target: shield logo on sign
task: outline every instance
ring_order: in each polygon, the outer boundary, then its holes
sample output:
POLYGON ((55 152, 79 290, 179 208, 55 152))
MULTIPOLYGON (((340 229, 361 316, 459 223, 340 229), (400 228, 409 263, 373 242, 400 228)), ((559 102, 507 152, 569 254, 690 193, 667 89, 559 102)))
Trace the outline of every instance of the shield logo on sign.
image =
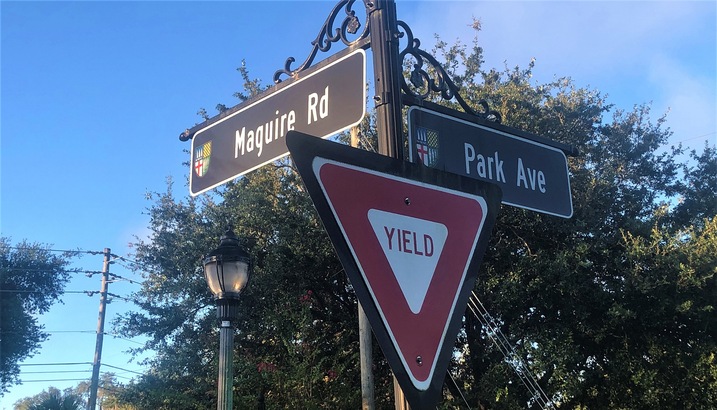
POLYGON ((426 166, 431 167, 435 165, 438 159, 439 135, 437 131, 423 127, 419 127, 417 130, 416 147, 415 147, 419 162, 426 166))
POLYGON ((212 147, 211 140, 196 149, 194 154, 194 169, 196 176, 203 177, 207 173, 210 163, 212 147))

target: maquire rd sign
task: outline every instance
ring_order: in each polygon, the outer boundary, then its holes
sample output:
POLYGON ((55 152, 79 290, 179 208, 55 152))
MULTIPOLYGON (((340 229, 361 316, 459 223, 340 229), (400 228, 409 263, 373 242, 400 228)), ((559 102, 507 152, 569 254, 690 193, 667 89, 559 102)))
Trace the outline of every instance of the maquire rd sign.
POLYGON ((292 131, 286 138, 293 159, 382 349, 412 408, 417 410, 434 409, 441 395, 444 378, 471 291, 500 206, 500 189, 495 185, 324 140, 292 131))
POLYGON ((569 175, 565 152, 574 153, 572 147, 514 129, 496 124, 482 124, 470 121, 466 114, 443 108, 428 109, 414 106, 410 108, 408 114, 410 157, 411 161, 449 172, 497 184, 503 191, 502 203, 522 208, 570 219, 573 211, 569 175))
POLYGON ((309 69, 300 73, 300 77, 285 81, 254 98, 236 106, 188 131, 188 138, 192 138, 190 170, 190 194, 195 196, 289 154, 284 138, 287 132, 297 130, 325 138, 347 129, 359 123, 365 115, 366 97, 366 87, 365 52, 361 49, 339 53, 309 69))

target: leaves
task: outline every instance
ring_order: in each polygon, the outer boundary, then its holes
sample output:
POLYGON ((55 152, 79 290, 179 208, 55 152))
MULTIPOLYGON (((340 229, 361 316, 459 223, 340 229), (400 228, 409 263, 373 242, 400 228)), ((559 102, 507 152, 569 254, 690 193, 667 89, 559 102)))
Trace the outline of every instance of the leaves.
MULTIPOLYGON (((663 116, 653 121, 649 105, 636 105, 630 110, 616 110, 599 91, 579 87, 567 76, 539 85, 532 80, 533 60, 524 68, 485 69, 476 37, 470 47, 460 43, 450 46, 438 38, 435 50, 470 105, 488 99, 507 125, 577 147, 581 155, 569 158, 574 216, 567 220, 503 205, 475 290, 514 352, 509 358, 491 342, 489 330, 468 310, 450 371, 472 408, 515 409, 540 407, 515 372, 530 369, 550 399, 564 409, 633 409, 674 408, 708 409, 715 407, 717 387, 715 301, 716 164, 714 147, 691 155, 695 165, 680 162, 681 148, 662 149, 671 135, 663 116)), ((128 336, 149 335, 148 348, 157 350, 152 372, 129 386, 121 399, 144 408, 202 408, 216 399, 217 336, 213 302, 201 272, 202 255, 215 247, 227 224, 243 237, 254 262, 253 276, 241 299, 235 350, 235 400, 240 407, 348 408, 360 406, 355 297, 291 161, 283 160, 250 173, 199 199, 175 198, 170 184, 166 193, 150 194, 150 239, 136 243, 136 257, 146 268, 144 287, 136 296, 141 310, 125 315, 118 324, 128 336)), ((392 406, 392 388, 385 359, 375 354, 376 399, 380 408, 392 406)), ((369 115, 360 125, 360 148, 376 147, 375 119, 369 115)), ((244 101, 264 89, 241 64, 244 91, 235 95, 244 101)), ((458 406, 457 397, 450 395, 442 407, 458 406)))
POLYGON ((42 329, 37 320, 38 316, 48 311, 52 304, 59 300, 70 277, 70 273, 66 269, 69 262, 69 255, 55 255, 45 246, 24 241, 12 246, 9 238, 0 238, 0 311, 2 315, 0 322, 0 390, 0 397, 11 386, 18 383, 19 362, 30 356, 39 349, 40 345, 48 336, 42 329))

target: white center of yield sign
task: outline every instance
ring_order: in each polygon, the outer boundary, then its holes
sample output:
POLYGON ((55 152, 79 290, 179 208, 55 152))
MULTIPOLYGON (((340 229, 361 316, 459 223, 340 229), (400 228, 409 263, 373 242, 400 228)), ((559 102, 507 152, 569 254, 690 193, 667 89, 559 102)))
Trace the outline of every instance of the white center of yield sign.
POLYGON ((416 314, 420 312, 446 240, 448 232, 446 226, 440 223, 374 209, 369 209, 368 214, 368 219, 387 259, 411 311, 416 314))

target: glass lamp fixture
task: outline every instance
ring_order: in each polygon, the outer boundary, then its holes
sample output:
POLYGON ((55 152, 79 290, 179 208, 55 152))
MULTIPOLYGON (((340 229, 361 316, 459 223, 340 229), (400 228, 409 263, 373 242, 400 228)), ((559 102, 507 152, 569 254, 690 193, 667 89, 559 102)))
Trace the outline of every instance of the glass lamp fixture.
POLYGON ((204 261, 204 275, 210 289, 215 296, 219 308, 218 315, 221 320, 232 320, 235 316, 232 307, 236 306, 240 294, 247 285, 250 274, 250 256, 240 245, 238 239, 230 227, 221 238, 219 247, 207 255, 204 261))

